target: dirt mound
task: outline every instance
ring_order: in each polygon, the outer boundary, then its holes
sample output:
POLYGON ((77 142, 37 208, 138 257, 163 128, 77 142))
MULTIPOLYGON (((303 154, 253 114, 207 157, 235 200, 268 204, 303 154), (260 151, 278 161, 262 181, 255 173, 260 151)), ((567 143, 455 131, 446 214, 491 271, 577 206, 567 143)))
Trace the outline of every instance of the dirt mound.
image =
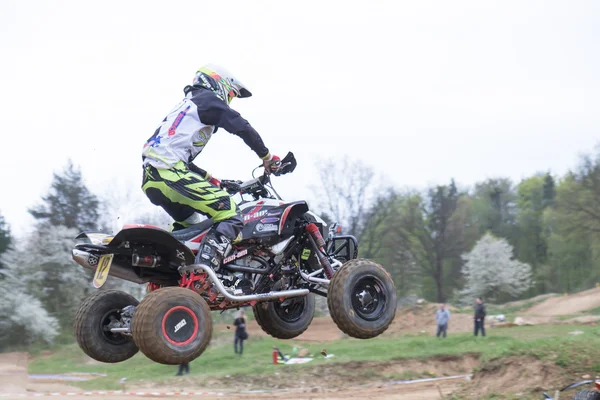
POLYGON ((460 391, 476 399, 479 395, 497 393, 525 393, 535 391, 540 391, 547 387, 549 383, 559 381, 564 371, 554 363, 550 361, 543 361, 531 356, 522 356, 518 357, 511 357, 493 360, 484 364, 475 373, 471 383, 460 391))
POLYGON ((28 362, 27 353, 4 353, 0 355, 0 393, 25 393, 25 388, 28 383, 28 374, 27 370, 28 362))
MULTIPOLYGON (((169 390, 184 391, 193 391, 198 390, 198 385, 202 385, 202 389, 220 390, 226 387, 228 391, 257 390, 267 388, 271 390, 298 389, 309 387, 318 387, 332 389, 338 389, 346 387, 376 383, 381 384, 405 380, 438 377, 450 377, 470 374, 479 363, 479 354, 464 354, 456 356, 441 356, 424 359, 401 359, 386 361, 371 361, 322 364, 307 368, 297 369, 283 367, 278 371, 271 375, 252 376, 248 375, 236 375, 204 380, 200 383, 196 377, 186 377, 178 380, 178 387, 169 387, 169 390), (286 379, 291 373, 294 379, 286 379)), ((135 386, 127 386, 128 390, 137 391, 142 388, 156 390, 164 390, 164 382, 142 381, 135 386)))
MULTIPOLYGON (((318 318, 314 318, 309 328, 301 335, 294 340, 311 342, 312 341, 319 342, 340 340, 344 335, 335 324, 330 317, 320 317, 318 318)), ((266 337, 268 336, 254 320, 247 322, 247 330, 249 334, 254 337, 266 337)), ((214 333, 231 333, 232 337, 235 330, 235 327, 230 324, 216 324, 214 327, 214 333)), ((231 339, 227 338, 225 339, 213 339, 217 343, 221 343, 221 341, 228 341, 231 339)))
POLYGON ((530 308, 522 313, 524 315, 552 316, 575 314, 579 312, 600 307, 600 288, 595 288, 566 296, 552 297, 530 308))
MULTIPOLYGON (((386 332, 386 334, 416 334, 420 333, 435 334, 437 327, 435 319, 436 312, 439 307, 435 304, 422 304, 400 309, 397 310, 396 317, 391 327, 386 332)), ((451 315, 448 327, 448 333, 459 332, 470 332, 473 328, 473 319, 472 314, 468 314, 453 312, 455 309, 449 307, 451 315)))
POLYGON ((381 374, 388 377, 392 377, 396 376, 401 377, 411 378, 428 376, 437 377, 441 377, 470 374, 479 364, 479 354, 463 354, 459 356, 448 355, 444 356, 438 356, 424 360, 412 359, 402 360, 398 360, 382 367, 380 363, 377 368, 381 368, 381 374))
POLYGON ((44 382, 39 382, 29 379, 28 372, 28 353, 4 353, 0 354, 0 394, 25 394, 29 392, 59 392, 82 391, 76 388, 60 383, 44 382))
POLYGON ((529 306, 533 304, 536 305, 550 298, 560 296, 555 293, 547 293, 549 294, 544 294, 533 297, 527 299, 510 302, 502 304, 496 305, 495 306, 498 310, 513 309, 517 309, 529 306))

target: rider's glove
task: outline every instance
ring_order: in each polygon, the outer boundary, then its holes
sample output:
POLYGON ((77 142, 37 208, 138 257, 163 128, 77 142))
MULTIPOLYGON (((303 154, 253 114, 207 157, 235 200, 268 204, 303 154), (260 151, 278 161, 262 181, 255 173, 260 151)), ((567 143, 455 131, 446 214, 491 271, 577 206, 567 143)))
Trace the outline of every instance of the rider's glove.
POLYGON ((211 184, 220 188, 221 184, 219 180, 211 176, 211 174, 204 170, 205 169, 200 168, 193 163, 189 163, 188 168, 193 172, 200 175, 203 178, 207 181, 211 183, 211 184))
POLYGON ((219 188, 221 188, 221 183, 217 178, 213 177, 208 173, 207 172, 206 179, 207 181, 213 185, 219 188))
POLYGON ((281 161, 279 157, 275 155, 271 155, 269 152, 265 157, 262 157, 263 161, 263 165, 267 174, 269 174, 273 172, 277 172, 281 164, 281 161))

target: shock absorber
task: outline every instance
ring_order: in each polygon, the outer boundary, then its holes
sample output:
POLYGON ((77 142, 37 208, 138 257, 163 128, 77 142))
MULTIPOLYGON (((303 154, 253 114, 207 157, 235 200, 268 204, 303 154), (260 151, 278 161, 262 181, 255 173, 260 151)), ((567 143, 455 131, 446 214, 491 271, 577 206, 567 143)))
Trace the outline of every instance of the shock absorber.
POLYGON ((326 277, 331 280, 333 276, 334 271, 328 259, 324 248, 325 242, 318 227, 315 223, 311 223, 306 226, 306 231, 310 234, 318 250, 317 255, 320 262, 324 269, 326 277))

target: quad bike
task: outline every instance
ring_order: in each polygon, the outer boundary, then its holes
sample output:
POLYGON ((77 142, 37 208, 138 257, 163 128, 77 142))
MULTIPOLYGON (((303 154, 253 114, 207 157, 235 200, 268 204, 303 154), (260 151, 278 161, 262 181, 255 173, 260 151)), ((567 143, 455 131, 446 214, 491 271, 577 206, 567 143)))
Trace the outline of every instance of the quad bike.
MULTIPOLYGON (((600 400, 600 392, 597 391, 581 390, 576 392, 575 397, 574 395, 573 400, 600 400)), ((574 383, 560 389, 559 392, 561 392, 585 385, 593 383, 595 384, 596 388, 600 390, 600 381, 586 380, 580 382, 574 383)), ((546 393, 543 393, 543 399, 552 400, 554 399, 546 393)))
POLYGON ((112 363, 124 361, 137 353, 138 349, 153 361, 164 364, 181 364, 199 357, 209 344, 212 333, 211 310, 216 311, 251 306, 257 322, 266 333, 280 339, 294 338, 304 332, 311 323, 315 310, 315 295, 327 297, 330 315, 341 331, 354 338, 366 339, 378 336, 388 328, 395 316, 396 294, 393 282, 386 270, 374 262, 357 258, 358 243, 353 236, 343 234, 336 224, 329 226, 310 210, 305 201, 283 202, 272 185, 270 177, 283 175, 295 169, 296 161, 292 153, 287 154, 277 171, 248 181, 223 181, 222 185, 230 195, 239 194, 242 200, 239 204, 244 219, 243 240, 236 245, 217 270, 194 262, 202 239, 214 223, 209 219, 188 228, 170 232, 148 225, 127 225, 113 237, 98 233, 82 233, 77 237, 80 241, 72 252, 74 260, 84 268, 95 270, 94 287, 101 287, 109 275, 147 286, 148 294, 139 302, 126 292, 100 289, 83 302, 75 317, 74 332, 79 345, 87 355, 98 361, 112 363))

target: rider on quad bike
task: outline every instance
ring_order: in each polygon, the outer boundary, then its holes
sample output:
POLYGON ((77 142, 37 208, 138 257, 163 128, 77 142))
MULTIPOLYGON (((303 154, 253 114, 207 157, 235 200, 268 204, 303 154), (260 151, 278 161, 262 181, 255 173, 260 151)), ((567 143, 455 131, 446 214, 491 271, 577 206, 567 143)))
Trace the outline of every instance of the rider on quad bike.
POLYGON ((193 164, 193 160, 200 154, 214 133, 220 128, 238 136, 261 158, 267 173, 276 171, 281 159, 271 154, 254 128, 237 112, 228 106, 234 97, 245 98, 252 95, 243 83, 223 67, 208 63, 197 71, 192 85, 184 88, 185 97, 164 119, 153 135, 148 139, 143 150, 143 165, 144 169, 142 189, 153 204, 160 206, 174 219, 173 230, 181 229, 199 222, 199 213, 211 219, 215 223, 203 240, 196 257, 196 263, 208 265, 217 270, 231 248, 231 244, 241 240, 241 232, 244 226, 242 215, 237 205, 227 192, 221 188, 221 183, 207 172, 193 164))
POLYGON ((209 345, 212 335, 212 320, 210 312, 251 307, 258 325, 269 335, 278 339, 293 339, 307 330, 315 315, 315 295, 325 297, 331 318, 343 333, 355 338, 367 339, 379 336, 391 325, 396 313, 396 291, 392 278, 382 266, 372 261, 358 258, 358 241, 351 235, 343 235, 335 224, 330 226, 309 208, 305 199, 289 202, 281 198, 272 185, 271 178, 293 172, 297 164, 292 151, 281 159, 271 155, 258 134, 229 104, 233 97, 250 97, 250 91, 222 67, 206 66, 198 70, 193 85, 185 87, 186 97, 166 117, 143 149, 144 174, 142 187, 151 202, 162 207, 174 218, 174 233, 146 224, 125 225, 115 236, 99 232, 81 232, 72 254, 74 261, 84 268, 95 271, 92 285, 100 289, 109 276, 148 286, 147 293, 140 301, 127 292, 116 290, 98 290, 85 299, 74 317, 74 334, 81 349, 94 360, 110 363, 122 362, 132 357, 139 351, 155 362, 168 365, 187 363, 199 357, 209 345), (218 127, 239 135, 264 162, 252 171, 252 179, 245 181, 218 181, 192 163, 218 127), (254 172, 262 167, 266 170, 260 176, 254 176, 254 172), (199 222, 199 213, 210 218, 199 222))

